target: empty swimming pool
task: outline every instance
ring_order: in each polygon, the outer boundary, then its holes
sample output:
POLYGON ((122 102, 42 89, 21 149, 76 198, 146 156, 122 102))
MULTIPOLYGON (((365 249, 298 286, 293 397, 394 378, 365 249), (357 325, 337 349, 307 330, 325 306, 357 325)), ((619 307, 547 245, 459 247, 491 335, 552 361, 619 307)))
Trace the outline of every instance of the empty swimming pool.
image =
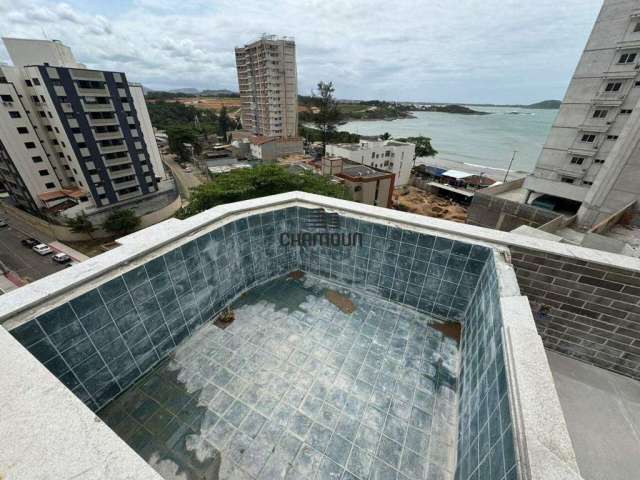
POLYGON ((434 320, 428 315, 306 275, 298 279, 283 277, 251 290, 232 305, 236 320, 224 330, 210 323, 199 329, 164 362, 100 412, 101 418, 166 478, 244 478, 269 479, 355 478, 396 479, 448 478, 453 470, 457 419, 456 379, 459 357, 457 342, 430 326, 434 320), (326 298, 336 296, 352 303, 353 312, 347 313, 326 298))

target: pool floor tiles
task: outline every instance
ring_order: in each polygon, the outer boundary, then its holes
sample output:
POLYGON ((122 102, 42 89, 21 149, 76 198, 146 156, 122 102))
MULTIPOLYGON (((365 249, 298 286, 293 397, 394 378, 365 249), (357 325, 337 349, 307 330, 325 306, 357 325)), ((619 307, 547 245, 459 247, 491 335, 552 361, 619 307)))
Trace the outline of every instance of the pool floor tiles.
POLYGON ((307 275, 301 279, 284 277, 252 289, 233 304, 235 319, 225 330, 208 323, 183 342, 165 361, 99 412, 100 417, 166 479, 412 479, 453 479, 457 416, 456 374, 460 358, 457 343, 429 325, 435 320, 408 308, 307 275), (350 299, 356 307, 352 313, 345 313, 325 297, 330 290, 350 299))

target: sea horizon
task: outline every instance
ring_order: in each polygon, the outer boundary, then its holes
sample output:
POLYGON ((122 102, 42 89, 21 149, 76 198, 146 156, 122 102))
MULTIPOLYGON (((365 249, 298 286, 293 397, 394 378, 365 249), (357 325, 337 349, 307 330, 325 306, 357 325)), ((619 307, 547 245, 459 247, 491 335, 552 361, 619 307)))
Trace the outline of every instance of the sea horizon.
POLYGON ((475 110, 489 112, 491 115, 467 115, 431 112, 412 112, 415 118, 384 120, 351 121, 340 126, 338 130, 365 135, 380 135, 386 132, 396 138, 418 136, 422 135, 431 138, 431 144, 439 153, 434 157, 420 157, 415 163, 433 163, 440 160, 452 162, 478 169, 491 169, 506 172, 514 152, 518 151, 510 171, 526 173, 532 172, 558 110, 531 109, 512 107, 476 107, 475 110))

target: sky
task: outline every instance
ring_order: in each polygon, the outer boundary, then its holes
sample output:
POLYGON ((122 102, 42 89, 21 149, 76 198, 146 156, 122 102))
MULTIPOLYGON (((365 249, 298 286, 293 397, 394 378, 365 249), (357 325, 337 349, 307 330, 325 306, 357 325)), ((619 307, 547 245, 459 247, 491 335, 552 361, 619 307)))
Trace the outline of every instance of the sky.
MULTIPOLYGON (((234 49, 266 33, 292 37, 296 40, 299 94, 310 94, 320 80, 335 82, 337 98, 474 103, 530 103, 541 100, 562 98, 603 0, 394 0, 126 0, 71 0, 63 3, 44 0, 0 0, 0 35, 10 37, 59 39, 72 48, 77 59, 91 68, 126 72, 128 78, 153 89, 196 88, 237 90, 234 49)), ((0 62, 10 63, 6 50, 0 46, 0 62)))

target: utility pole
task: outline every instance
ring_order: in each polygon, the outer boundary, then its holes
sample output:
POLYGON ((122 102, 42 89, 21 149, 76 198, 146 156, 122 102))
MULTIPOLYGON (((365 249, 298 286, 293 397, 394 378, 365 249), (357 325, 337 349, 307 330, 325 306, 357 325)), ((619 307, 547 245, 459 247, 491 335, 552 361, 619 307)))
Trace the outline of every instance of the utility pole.
POLYGON ((517 150, 514 150, 513 155, 510 162, 506 173, 504 178, 503 183, 506 183, 507 181, 508 175, 510 171, 515 158, 517 153, 517 150))

